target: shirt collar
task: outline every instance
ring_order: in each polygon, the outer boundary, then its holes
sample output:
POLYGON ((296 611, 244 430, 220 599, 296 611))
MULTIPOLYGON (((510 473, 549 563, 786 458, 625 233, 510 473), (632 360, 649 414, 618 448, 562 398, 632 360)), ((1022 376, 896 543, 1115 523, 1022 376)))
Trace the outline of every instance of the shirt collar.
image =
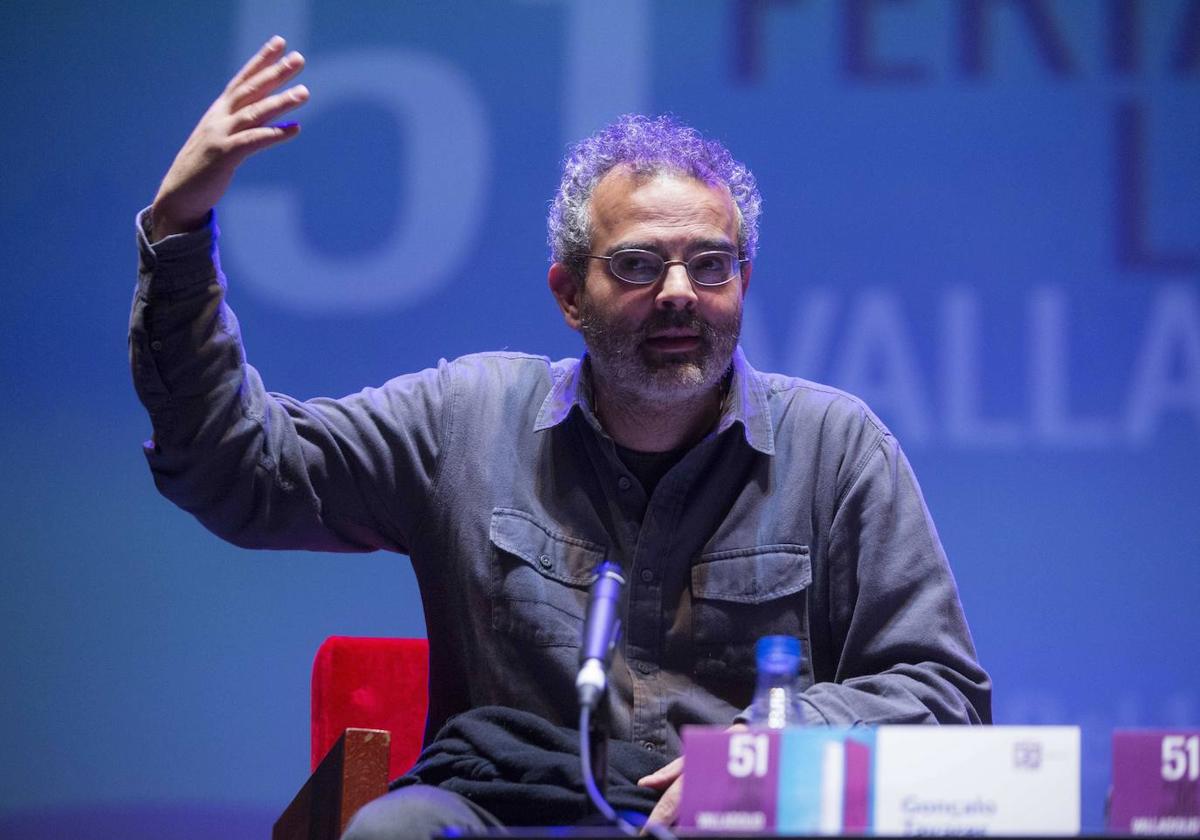
MULTIPOLYGON (((736 423, 740 423, 747 443, 753 448, 767 455, 774 455, 774 436, 768 401, 768 389, 761 376, 750 365, 739 345, 734 351, 731 362, 732 376, 716 430, 720 434, 736 423)), ((592 392, 589 366, 586 356, 556 367, 554 382, 535 419, 534 431, 539 432, 553 427, 565 421, 576 406, 590 424, 599 429, 592 408, 592 392)))

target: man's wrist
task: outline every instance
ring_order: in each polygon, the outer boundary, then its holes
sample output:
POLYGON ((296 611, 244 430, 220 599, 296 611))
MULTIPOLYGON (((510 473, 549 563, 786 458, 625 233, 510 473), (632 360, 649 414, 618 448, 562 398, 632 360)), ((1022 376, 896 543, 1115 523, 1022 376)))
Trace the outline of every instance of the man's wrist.
POLYGON ((199 230, 207 224, 211 211, 207 211, 199 217, 194 219, 180 219, 176 218, 156 205, 151 205, 149 212, 147 229, 148 237, 153 244, 173 235, 191 233, 199 230))

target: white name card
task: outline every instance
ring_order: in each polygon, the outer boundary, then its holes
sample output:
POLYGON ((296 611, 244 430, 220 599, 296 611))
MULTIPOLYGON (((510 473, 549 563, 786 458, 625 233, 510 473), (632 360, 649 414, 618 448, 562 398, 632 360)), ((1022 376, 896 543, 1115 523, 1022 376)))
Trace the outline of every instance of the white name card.
POLYGON ((1080 733, 1078 727, 1041 726, 1035 727, 1007 726, 981 727, 955 726, 882 726, 876 730, 874 765, 874 831, 878 834, 907 835, 936 834, 1078 834, 1080 829, 1080 733))

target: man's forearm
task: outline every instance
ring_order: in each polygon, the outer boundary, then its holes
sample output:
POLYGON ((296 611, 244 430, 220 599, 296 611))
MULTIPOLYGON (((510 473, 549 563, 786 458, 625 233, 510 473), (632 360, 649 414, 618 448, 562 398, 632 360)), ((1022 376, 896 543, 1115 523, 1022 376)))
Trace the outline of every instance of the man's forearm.
POLYGON ((812 712, 830 723, 987 723, 991 721, 990 679, 979 663, 950 569, 912 470, 893 438, 885 436, 846 492, 833 524, 827 565, 830 570, 829 631, 822 634, 832 648, 824 659, 829 672, 803 695, 812 712))
MULTIPOLYGON (((309 478, 309 465, 337 449, 333 441, 316 442, 308 455, 292 414, 304 416, 302 404, 268 394, 256 371, 245 362, 237 321, 224 300, 225 281, 217 260, 215 222, 189 234, 150 244, 145 213, 139 216, 139 279, 130 322, 130 356, 136 389, 151 418, 154 432, 146 453, 159 490, 221 537, 243 546, 351 551, 390 546, 390 541, 363 525, 333 518, 318 502, 309 478)), ((353 495, 342 480, 337 497, 350 505, 353 495)))

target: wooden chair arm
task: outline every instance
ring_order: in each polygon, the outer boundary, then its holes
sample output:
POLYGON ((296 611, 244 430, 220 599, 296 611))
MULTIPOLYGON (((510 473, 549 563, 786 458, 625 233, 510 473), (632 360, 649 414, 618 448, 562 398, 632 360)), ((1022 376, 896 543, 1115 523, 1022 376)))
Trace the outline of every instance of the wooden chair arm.
POLYGON ((390 733, 383 730, 350 728, 346 730, 322 760, 287 808, 273 826, 272 840, 338 840, 355 812, 369 801, 387 792, 390 733))

